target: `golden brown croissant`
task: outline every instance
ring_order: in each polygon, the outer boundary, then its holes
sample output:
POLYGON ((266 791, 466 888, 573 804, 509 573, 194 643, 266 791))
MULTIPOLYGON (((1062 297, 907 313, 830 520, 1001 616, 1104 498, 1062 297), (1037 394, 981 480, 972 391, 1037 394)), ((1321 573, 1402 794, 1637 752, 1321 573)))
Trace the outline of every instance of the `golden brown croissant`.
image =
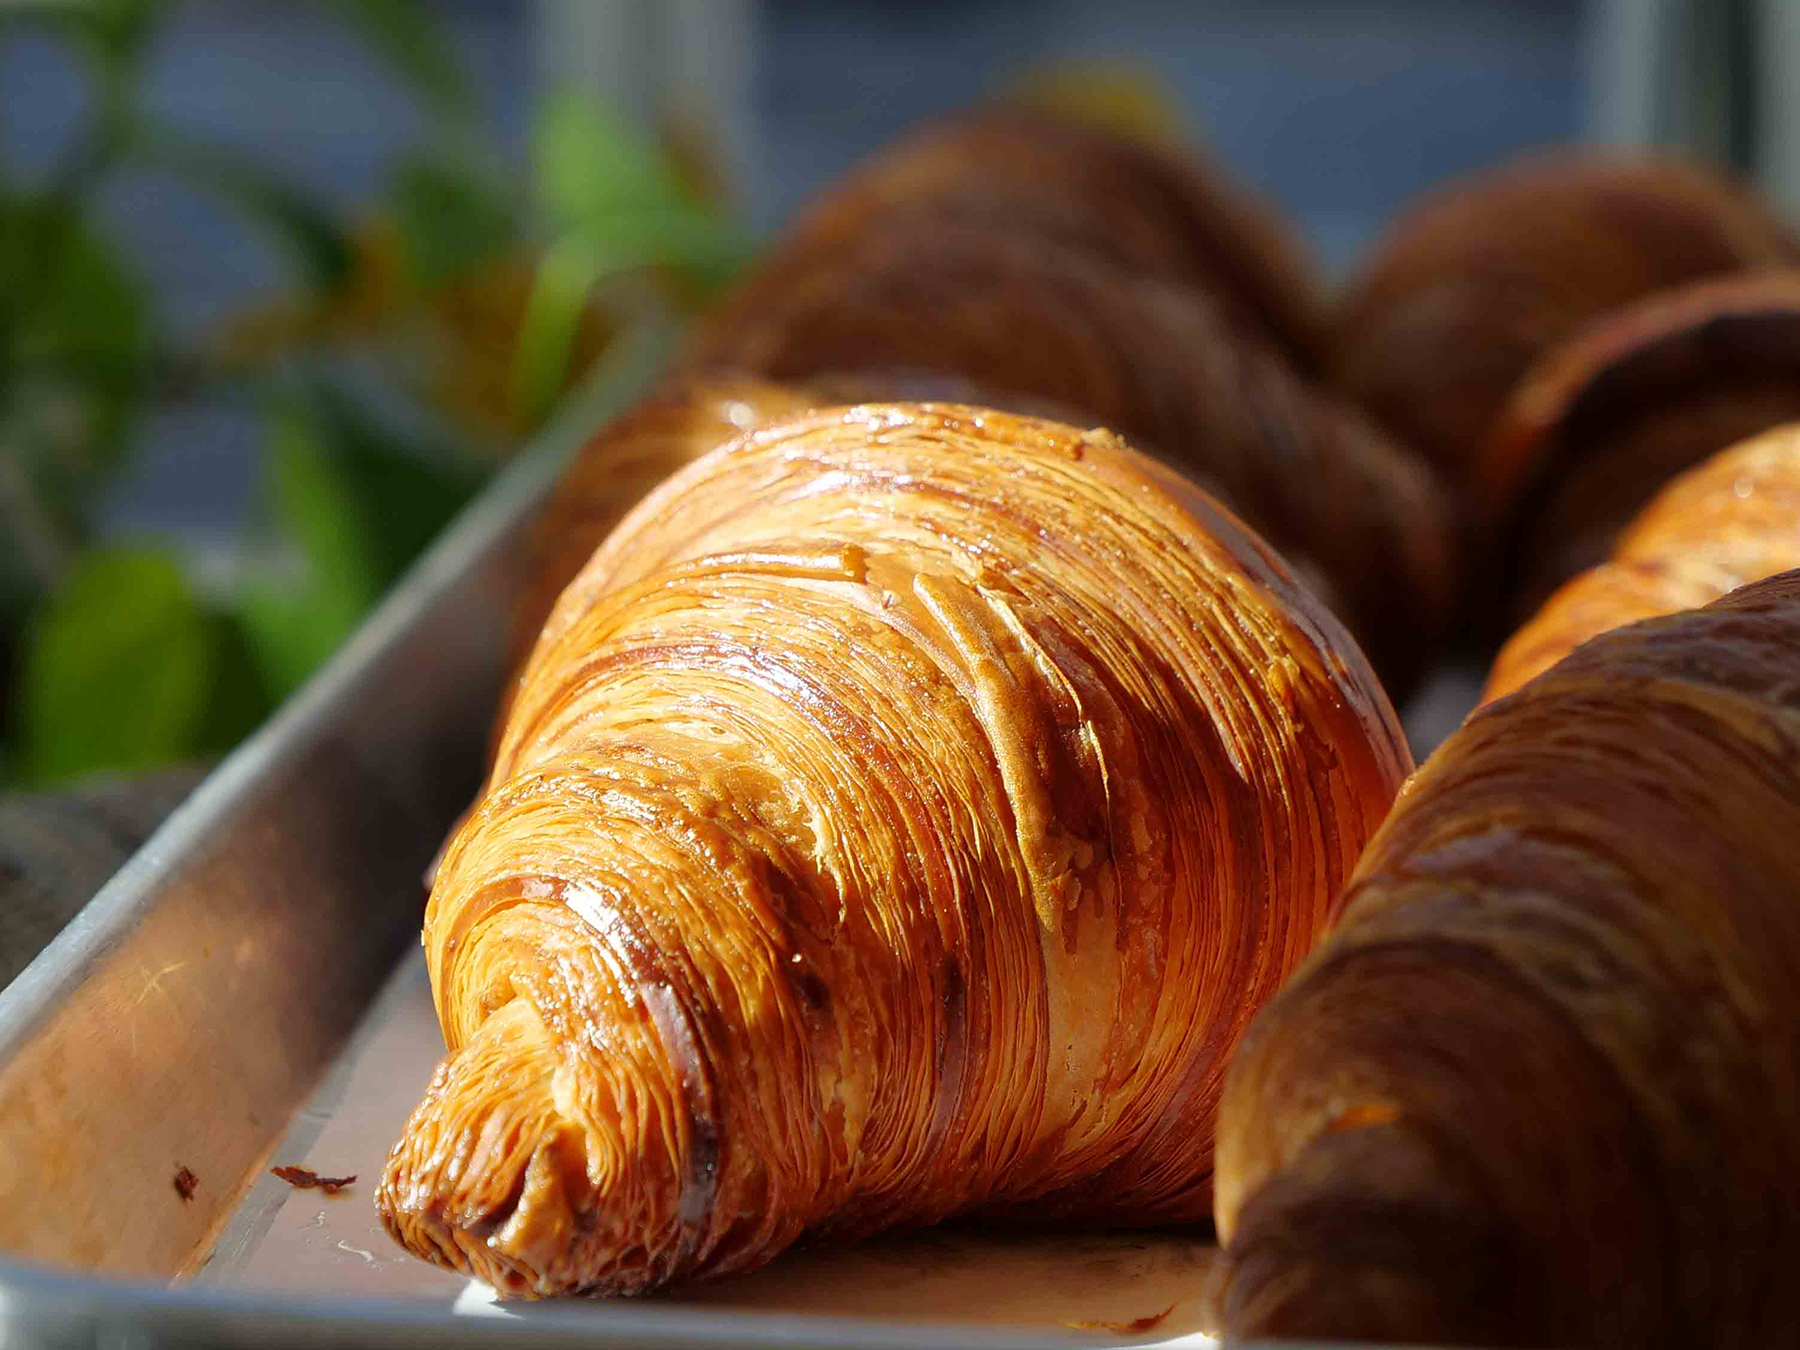
POLYGON ((1673 481, 1640 515, 1619 541, 1610 559, 1568 582, 1502 648, 1491 671, 1484 698, 1491 700, 1512 692, 1595 635, 1642 619, 1702 606, 1749 582, 1800 566, 1800 424, 1777 428, 1727 450, 1673 481))
POLYGON ((516 669, 537 640, 561 593, 633 505, 672 473, 745 430, 813 406, 817 400, 806 391, 745 378, 700 381, 674 379, 601 428, 581 450, 531 527, 525 571, 526 585, 515 612, 512 666, 516 669))
POLYGON ((1311 264, 1281 217, 1190 149, 1164 148, 1049 109, 993 106, 931 124, 872 157, 835 185, 785 230, 776 249, 723 304, 723 322, 757 313, 875 229, 898 229, 927 239, 940 228, 973 228, 1046 239, 1130 273, 1158 277, 1205 291, 1240 325, 1260 333, 1300 370, 1316 369, 1324 345, 1324 307, 1311 264))
POLYGON ((730 310, 707 323, 690 356, 696 368, 747 371, 775 380, 807 380, 846 369, 945 372, 971 381, 1004 407, 1041 399, 1114 429, 1201 481, 1264 535, 1326 597, 1367 646, 1392 689, 1404 688, 1448 616, 1460 583, 1445 496, 1432 475, 1357 415, 1304 384, 1270 348, 1241 331, 1201 292, 1115 268, 1095 256, 1031 234, 949 220, 923 232, 905 220, 874 225, 755 309, 730 310))
POLYGON ((378 1197, 387 1226, 409 1249, 518 1293, 623 1292, 754 1268, 808 1231, 851 1235, 968 1212, 1049 1213, 1097 1221, 1201 1220, 1210 1208, 1210 1122, 1226 1054, 1255 1005, 1300 958, 1409 764, 1387 699, 1340 626, 1253 535, 1198 490, 1105 434, 946 404, 815 412, 747 434, 679 473, 628 516, 564 599, 516 694, 487 792, 446 852, 423 933, 448 1055, 392 1154, 378 1197))
POLYGON ((1510 519, 1519 503, 1471 480, 1477 456, 1494 418, 1533 360, 1595 317, 1657 290, 1702 277, 1753 268, 1791 265, 1800 255, 1793 238, 1768 212, 1734 186, 1694 166, 1589 157, 1539 155, 1455 183, 1428 196, 1394 225, 1339 307, 1331 359, 1334 381, 1409 445, 1429 458, 1477 517, 1510 519))
POLYGON ((1231 1067, 1219 1126, 1217 1212, 1226 1260, 1223 1302, 1229 1335, 1499 1345, 1768 1347, 1794 1340, 1792 1272, 1800 1256, 1800 688, 1800 573, 1783 573, 1698 610, 1622 628, 1596 639, 1511 696, 1477 712, 1420 770, 1360 862, 1334 933, 1254 1023, 1231 1067))
MULTIPOLYGON (((1478 494, 1489 502, 1516 501, 1523 505, 1510 535, 1506 587, 1513 614, 1530 613, 1558 584, 1607 556, 1620 530, 1670 478, 1741 439, 1800 416, 1800 271, 1749 274, 1677 287, 1605 315, 1572 339, 1546 353, 1513 393, 1485 444, 1476 468, 1478 494)), ((1487 524, 1496 534, 1505 522, 1491 517, 1487 524)))
MULTIPOLYGON (((584 445, 533 522, 528 538, 525 582, 515 615, 510 666, 516 674, 544 631, 562 593, 633 505, 664 479, 741 432, 808 409, 873 401, 957 401, 1066 420, 1065 412, 1044 400, 1004 399, 954 377, 915 371, 838 371, 809 381, 778 384, 745 376, 671 376, 624 413, 601 427, 584 445)), ((565 609, 578 614, 591 602, 591 586, 573 597, 565 609)))

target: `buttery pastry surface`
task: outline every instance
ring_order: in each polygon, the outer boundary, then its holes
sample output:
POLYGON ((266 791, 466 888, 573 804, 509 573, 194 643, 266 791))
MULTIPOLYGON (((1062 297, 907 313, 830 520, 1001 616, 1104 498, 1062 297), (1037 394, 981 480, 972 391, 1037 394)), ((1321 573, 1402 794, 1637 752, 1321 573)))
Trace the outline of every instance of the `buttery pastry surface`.
POLYGON ((634 504, 669 475, 745 430, 816 405, 806 390, 753 379, 721 376, 702 381, 675 378, 600 429, 580 451, 531 528, 525 587, 515 614, 513 649, 515 668, 539 638, 559 595, 634 504))
POLYGON ((1800 566, 1800 424, 1777 428, 1725 450, 1671 482, 1622 534, 1610 558, 1566 583, 1502 648, 1490 673, 1483 700, 1496 699, 1522 686, 1591 638, 1639 620, 1708 604, 1740 586, 1800 566))
POLYGON ((629 1292, 757 1267, 805 1232, 853 1235, 970 1212, 1054 1214, 1105 1223, 1204 1219, 1210 1207, 1211 1123, 1227 1053, 1255 1008, 1297 963, 1411 763, 1389 705, 1349 637, 1258 539, 1200 491, 1103 433, 951 405, 888 405, 814 412, 748 433, 675 475, 634 510, 562 598, 515 694, 487 790, 442 859, 423 935, 449 1053, 391 1157, 378 1197, 388 1228, 411 1250, 517 1293, 629 1292))

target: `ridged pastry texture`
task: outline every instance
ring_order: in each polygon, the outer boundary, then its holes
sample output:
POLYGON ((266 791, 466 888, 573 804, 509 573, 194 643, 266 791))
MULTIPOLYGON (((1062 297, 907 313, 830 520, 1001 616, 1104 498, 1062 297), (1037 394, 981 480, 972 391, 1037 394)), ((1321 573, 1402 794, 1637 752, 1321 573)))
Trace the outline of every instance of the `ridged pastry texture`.
POLYGON ((520 1294, 619 1293, 755 1268, 805 1233, 849 1236, 978 1211, 1116 1224, 1204 1218, 1210 1209, 1211 1124, 1226 1055, 1257 1004, 1297 964, 1410 764, 1390 706, 1346 633, 1255 536, 1198 490, 1101 432, 948 405, 886 405, 816 412, 748 433, 679 473, 629 515, 564 599, 515 696, 487 791, 442 859, 422 935, 449 1052, 391 1157, 377 1198, 389 1230, 412 1251, 520 1294))
MULTIPOLYGON (((556 626, 544 633, 561 594, 632 507, 665 478, 744 431, 811 409, 872 401, 954 401, 1067 420, 1067 413, 1040 400, 1004 399, 957 377, 920 370, 837 371, 808 380, 778 384, 741 375, 674 373, 625 412, 602 426, 582 447, 532 524, 523 569, 524 581, 515 613, 509 666, 515 681, 539 638, 556 639, 556 626)), ((579 614, 592 601, 592 578, 563 610, 579 614)))
POLYGON ((1510 520, 1520 502, 1474 480, 1490 425, 1533 362, 1590 321, 1638 298, 1687 281, 1749 269, 1792 265, 1800 255, 1793 237, 1771 213, 1731 183, 1701 168, 1670 162, 1577 155, 1534 155, 1433 191, 1395 223, 1338 306, 1330 362, 1333 381, 1434 466, 1457 493, 1472 525, 1486 519, 1510 520))
POLYGON ((599 429, 582 448, 531 527, 525 570, 525 585, 515 612, 513 648, 515 670, 538 639, 558 598, 629 509, 665 478, 743 431, 816 405, 808 391, 745 378, 718 378, 702 381, 675 378, 599 429))
POLYGON ((1260 1013, 1231 1066, 1219 1131, 1218 1222, 1226 1247, 1222 1299, 1230 1336, 1613 1348, 1760 1347, 1793 1343, 1792 1271, 1800 1260, 1800 713, 1800 573, 1783 572, 1702 608, 1611 631, 1467 721, 1414 778, 1359 865, 1334 932, 1282 994, 1260 1013))
POLYGON ((1461 584, 1447 498, 1436 477, 1355 412, 1302 381, 1278 355, 1199 290, 1117 268, 1092 254, 1030 232, 946 220, 925 231, 904 219, 871 227, 752 308, 729 309, 705 324, 688 357, 692 369, 746 372, 777 381, 805 381, 847 369, 940 372, 966 379, 1005 407, 1040 399, 1118 431, 1212 489, 1298 568, 1359 636, 1392 688, 1405 688, 1448 619, 1461 584))
POLYGON ((1489 701, 1514 691, 1592 637, 1638 620, 1706 605, 1738 587, 1800 566, 1800 425, 1782 426, 1724 451, 1674 480, 1635 520, 1608 560, 1566 583, 1501 649, 1490 672, 1484 698, 1489 701))

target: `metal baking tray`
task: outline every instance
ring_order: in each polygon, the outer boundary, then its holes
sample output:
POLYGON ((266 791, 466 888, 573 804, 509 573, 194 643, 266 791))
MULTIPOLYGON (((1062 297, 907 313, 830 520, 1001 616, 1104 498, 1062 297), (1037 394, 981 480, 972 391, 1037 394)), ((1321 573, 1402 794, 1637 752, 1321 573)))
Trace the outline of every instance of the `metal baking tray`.
POLYGON ((1200 1234, 1028 1235, 939 1230, 787 1255, 759 1274, 658 1299, 499 1307, 485 1288, 413 1260, 382 1233, 369 1198, 384 1155, 442 1050, 417 941, 424 867, 477 782, 510 607, 521 578, 521 528, 584 436, 654 375, 673 335, 652 324, 624 343, 559 422, 444 535, 344 649, 289 705, 225 761, 0 999, 0 1343, 10 1345, 365 1345, 598 1346, 1209 1345, 1200 1300, 1213 1250, 1200 1234), (360 1179, 339 1196, 290 1189, 267 1170, 280 1162, 360 1179))

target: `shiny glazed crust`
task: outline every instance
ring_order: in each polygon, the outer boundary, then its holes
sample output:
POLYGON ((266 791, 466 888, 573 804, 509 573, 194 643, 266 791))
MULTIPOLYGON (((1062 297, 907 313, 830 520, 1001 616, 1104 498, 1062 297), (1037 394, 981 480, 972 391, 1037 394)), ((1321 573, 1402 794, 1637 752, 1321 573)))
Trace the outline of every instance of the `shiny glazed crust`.
POLYGON ((512 665, 517 668, 541 634, 558 597, 630 508, 665 478, 745 430, 815 406, 806 391, 746 378, 717 377, 703 381, 676 378, 600 429, 580 451, 533 524, 529 539, 525 586, 515 613, 512 665))
POLYGON ((884 405, 812 413, 749 433, 678 473, 634 510, 563 598, 518 687, 486 793, 445 853, 423 934, 449 1054, 393 1152, 377 1198, 390 1231, 412 1251, 520 1294, 621 1293, 757 1267, 806 1232, 852 1235, 969 1212, 1031 1213, 1110 1223, 1203 1219, 1210 1209, 1210 1129, 1227 1053, 1253 1010, 1298 962, 1410 763, 1390 706, 1344 631, 1252 534, 1195 488, 1101 433, 952 405, 884 405))
POLYGON ((1219 1131, 1218 1223, 1226 1245, 1225 1325, 1232 1336, 1614 1347, 1769 1346, 1792 1337, 1791 1273, 1800 1254, 1800 846, 1800 573, 1785 572, 1702 608, 1606 633, 1512 695, 1476 713, 1415 776, 1359 865, 1336 930, 1249 1031, 1230 1070, 1219 1131))
POLYGON ((1580 644, 1608 630, 1646 618, 1703 606, 1740 586, 1800 566, 1800 424, 1775 429, 1722 452, 1671 482, 1635 520, 1608 560, 1568 582, 1503 646, 1490 672, 1484 701, 1505 696, 1557 662, 1580 644))

